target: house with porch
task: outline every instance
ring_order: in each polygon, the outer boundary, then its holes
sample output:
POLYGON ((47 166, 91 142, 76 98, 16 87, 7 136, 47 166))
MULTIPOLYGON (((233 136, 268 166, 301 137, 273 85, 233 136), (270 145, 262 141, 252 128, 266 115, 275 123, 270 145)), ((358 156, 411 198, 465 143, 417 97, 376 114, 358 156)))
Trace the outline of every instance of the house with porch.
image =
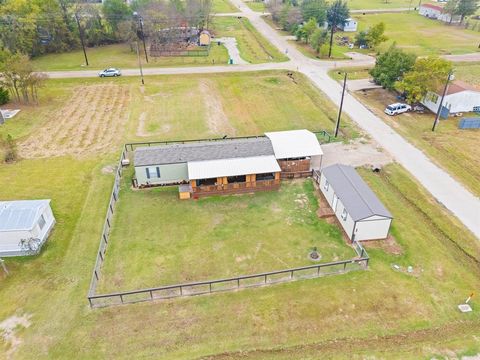
MULTIPOLYGON (((448 86, 442 106, 443 111, 450 113, 448 114, 463 112, 480 112, 480 87, 474 86, 459 80, 455 80, 448 86)), ((430 110, 435 113, 437 112, 440 105, 443 89, 439 89, 436 91, 429 91, 421 103, 430 110)))
POLYGON ((264 136, 213 140, 209 141, 196 141, 185 143, 174 143, 149 147, 140 147, 135 149, 134 156, 135 176, 133 185, 142 188, 146 187, 179 184, 179 195, 181 199, 195 198, 211 194, 223 194, 249 192, 263 190, 278 189, 282 177, 287 178, 311 176, 313 169, 320 169, 322 151, 316 135, 306 130, 295 130, 268 133, 264 136))

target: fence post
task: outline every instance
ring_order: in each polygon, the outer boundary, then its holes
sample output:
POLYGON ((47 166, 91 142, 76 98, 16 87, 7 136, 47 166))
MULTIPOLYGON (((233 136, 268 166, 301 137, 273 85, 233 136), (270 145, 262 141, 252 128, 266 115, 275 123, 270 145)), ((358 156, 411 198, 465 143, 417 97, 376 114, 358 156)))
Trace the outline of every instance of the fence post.
POLYGON ((123 295, 122 294, 119 295, 120 297, 122 305, 124 303, 123 299, 123 295))
POLYGON ((320 270, 321 266, 318 266, 317 269, 317 278, 319 276, 320 272, 320 270))
POLYGON ((344 271, 346 270, 346 266, 347 264, 345 261, 344 266, 343 272, 344 271))
POLYGON ((151 291, 149 291, 151 300, 153 300, 153 291, 149 290, 151 291))
POLYGON ((99 279, 99 278, 96 270, 96 268, 94 272, 97 282, 99 279))
POLYGON ((183 290, 181 285, 180 287, 180 294, 182 297, 183 294, 183 290))
POLYGON ((209 291, 211 294, 212 290, 212 284, 210 281, 209 286, 209 291))
POLYGON ((290 276, 291 279, 293 279, 294 272, 292 269, 290 276))
POLYGON ((237 288, 241 287, 240 286, 240 278, 237 278, 237 288))
POLYGON ((264 282, 266 285, 267 281, 267 274, 265 274, 264 278, 264 282))
POLYGON ((360 257, 362 258, 364 254, 364 248, 362 247, 361 253, 360 257))
POLYGON ((89 296, 88 299, 90 307, 91 309, 93 307, 92 300, 89 296))

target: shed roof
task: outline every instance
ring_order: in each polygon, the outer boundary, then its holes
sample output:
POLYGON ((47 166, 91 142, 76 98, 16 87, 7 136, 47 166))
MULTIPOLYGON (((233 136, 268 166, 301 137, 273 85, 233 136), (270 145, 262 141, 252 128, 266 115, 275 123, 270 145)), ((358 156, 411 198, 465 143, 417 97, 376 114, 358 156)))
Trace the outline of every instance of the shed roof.
POLYGON ((27 231, 32 230, 44 210, 49 204, 51 200, 47 199, 45 200, 29 200, 7 201, 0 201, 0 231, 27 231))
POLYGON ((276 172, 280 172, 281 170, 273 154, 268 156, 263 156, 243 158, 239 158, 223 159, 192 162, 188 162, 188 174, 190 180, 204 179, 229 176, 237 176, 251 174, 256 174, 276 172))
POLYGON ((271 143, 269 139, 265 137, 258 137, 254 138, 230 139, 214 141, 170 144, 152 147, 141 147, 136 149, 134 155, 134 166, 145 166, 165 164, 182 163, 194 161, 201 161, 234 158, 243 158, 257 156, 273 155, 274 151, 271 143))
POLYGON ((370 188, 358 174, 353 167, 340 164, 334 164, 323 169, 322 172, 332 188, 354 221, 362 220, 375 215, 389 218, 393 218, 391 214, 384 206, 370 188))
MULTIPOLYGON (((474 91, 480 93, 480 88, 476 86, 472 85, 460 80, 456 80, 449 84, 446 95, 449 95, 465 91, 474 91)), ((437 92, 441 94, 442 90, 443 89, 441 89, 437 92)))
POLYGON ((427 3, 425 4, 421 4, 420 8, 421 7, 425 7, 428 8, 442 12, 443 12, 443 8, 441 6, 427 3))
POLYGON ((323 154, 321 147, 315 134, 307 130, 293 130, 291 131, 268 132, 264 134, 271 140, 275 154, 276 159, 294 158, 319 155, 323 154))

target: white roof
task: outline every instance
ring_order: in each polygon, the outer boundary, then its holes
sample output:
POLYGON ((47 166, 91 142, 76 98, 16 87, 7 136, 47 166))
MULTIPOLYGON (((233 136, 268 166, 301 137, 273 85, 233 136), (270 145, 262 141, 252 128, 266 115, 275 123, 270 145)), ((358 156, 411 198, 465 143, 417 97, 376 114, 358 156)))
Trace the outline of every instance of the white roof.
POLYGON ((46 200, 29 200, 7 201, 0 201, 0 231, 27 231, 32 230, 36 223, 37 223, 40 216, 52 200, 48 199, 46 200))
POLYGON ((241 158, 236 158, 188 162, 188 176, 190 180, 204 179, 229 176, 236 176, 254 174, 280 172, 281 170, 273 154, 268 156, 264 156, 241 158))
POLYGON ((319 155, 323 154, 321 147, 315 134, 307 130, 294 130, 290 131, 268 132, 264 134, 271 140, 275 155, 277 159, 295 158, 319 155))

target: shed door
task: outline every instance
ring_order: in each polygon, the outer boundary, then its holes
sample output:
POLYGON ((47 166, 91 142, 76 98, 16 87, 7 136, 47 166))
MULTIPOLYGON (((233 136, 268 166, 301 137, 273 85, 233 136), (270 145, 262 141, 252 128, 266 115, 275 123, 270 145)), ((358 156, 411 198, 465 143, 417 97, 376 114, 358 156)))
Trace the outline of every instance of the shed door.
POLYGON ((338 202, 338 198, 335 193, 333 196, 332 210, 333 208, 334 212, 336 212, 337 202, 338 202))

